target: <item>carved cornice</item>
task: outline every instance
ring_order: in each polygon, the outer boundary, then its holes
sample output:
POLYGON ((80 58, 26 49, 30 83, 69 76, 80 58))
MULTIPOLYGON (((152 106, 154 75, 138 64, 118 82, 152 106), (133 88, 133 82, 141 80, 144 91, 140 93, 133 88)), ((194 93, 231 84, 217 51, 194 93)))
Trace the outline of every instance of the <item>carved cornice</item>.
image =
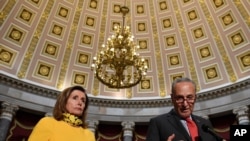
MULTIPOLYGON (((94 97, 90 97, 90 105, 104 107, 126 108, 140 108, 161 107, 168 106, 172 105, 171 100, 170 98, 153 99, 141 100, 132 100, 134 99, 123 100, 109 99, 94 97)), ((25 82, 19 79, 13 78, 6 75, 0 73, 0 83, 1 85, 5 85, 12 88, 42 96, 50 98, 55 99, 60 92, 60 91, 53 90, 25 82)), ((239 91, 245 90, 250 88, 250 79, 247 79, 240 82, 234 83, 233 83, 229 86, 227 86, 213 90, 205 92, 199 93, 197 95, 197 101, 204 101, 216 98, 223 96, 232 94, 239 91)))
POLYGON ((22 81, 22 80, 10 77, 6 75, 0 73, 0 84, 8 86, 12 88, 20 90, 31 93, 38 95, 44 96, 49 98, 53 98, 53 99, 57 97, 57 95, 61 92, 54 90, 53 90, 36 85, 26 82, 22 81))

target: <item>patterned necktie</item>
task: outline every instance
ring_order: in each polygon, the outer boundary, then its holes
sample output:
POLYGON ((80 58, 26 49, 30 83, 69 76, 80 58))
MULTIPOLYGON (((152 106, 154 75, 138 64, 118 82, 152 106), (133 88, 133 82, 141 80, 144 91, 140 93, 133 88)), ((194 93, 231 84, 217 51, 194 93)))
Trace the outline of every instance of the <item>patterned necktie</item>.
POLYGON ((190 135, 192 139, 192 141, 198 141, 198 129, 195 123, 192 119, 188 118, 186 120, 190 135))

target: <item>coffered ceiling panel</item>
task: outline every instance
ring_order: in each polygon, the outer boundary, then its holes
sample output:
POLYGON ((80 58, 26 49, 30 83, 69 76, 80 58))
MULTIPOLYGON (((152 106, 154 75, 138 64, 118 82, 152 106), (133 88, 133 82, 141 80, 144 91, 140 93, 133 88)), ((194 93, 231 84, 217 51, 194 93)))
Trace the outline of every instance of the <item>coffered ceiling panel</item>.
POLYGON ((52 0, 24 0, 20 1, 10 0, 0 0, 0 72, 8 75, 14 78, 50 89, 61 90, 68 86, 77 85, 81 85, 86 88, 90 96, 102 98, 119 99, 146 99, 163 98, 168 97, 170 93, 171 83, 175 78, 188 76, 193 79, 198 85, 199 92, 211 90, 238 82, 250 78, 250 9, 250 2, 246 0, 171 0, 52 0), (124 5, 128 6, 130 11, 125 20, 125 24, 129 26, 136 39, 137 44, 140 45, 139 54, 146 59, 149 68, 146 79, 142 81, 134 87, 126 89, 112 89, 105 86, 96 79, 91 69, 92 59, 101 47, 112 34, 116 25, 122 25, 122 15, 119 9, 124 5))

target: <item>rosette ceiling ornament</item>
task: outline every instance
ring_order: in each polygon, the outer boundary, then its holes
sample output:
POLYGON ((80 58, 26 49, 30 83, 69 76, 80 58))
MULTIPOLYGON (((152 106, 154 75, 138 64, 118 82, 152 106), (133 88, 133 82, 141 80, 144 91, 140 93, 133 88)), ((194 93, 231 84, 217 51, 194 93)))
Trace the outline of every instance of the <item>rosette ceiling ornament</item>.
POLYGON ((119 89, 124 88, 129 88, 134 86, 138 84, 141 80, 145 79, 148 67, 146 62, 144 58, 140 57, 138 52, 139 46, 135 44, 134 37, 130 31, 130 27, 125 25, 125 19, 126 15, 129 11, 129 7, 124 6, 120 8, 123 19, 122 26, 114 26, 114 34, 108 38, 106 44, 102 45, 101 49, 93 59, 93 63, 91 68, 94 72, 97 79, 105 85, 111 88, 115 88, 119 89))

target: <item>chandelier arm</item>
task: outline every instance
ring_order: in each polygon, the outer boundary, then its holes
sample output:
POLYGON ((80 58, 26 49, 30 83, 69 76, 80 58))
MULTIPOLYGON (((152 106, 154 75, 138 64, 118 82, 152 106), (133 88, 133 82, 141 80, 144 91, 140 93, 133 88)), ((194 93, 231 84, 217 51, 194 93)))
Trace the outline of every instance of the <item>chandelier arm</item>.
POLYGON ((93 57, 93 63, 91 66, 91 70, 94 70, 96 78, 103 84, 111 88, 118 88, 116 89, 125 88, 129 88, 135 86, 139 83, 144 79, 147 71, 147 67, 144 60, 140 58, 139 53, 136 53, 137 48, 140 48, 134 42, 134 37, 131 32, 129 27, 125 25, 125 16, 129 11, 128 7, 124 6, 120 8, 123 18, 122 26, 114 28, 116 33, 107 39, 107 43, 102 45, 102 50, 98 53, 97 57, 93 57))
POLYGON ((97 71, 96 76, 96 78, 103 84, 109 87, 110 88, 118 88, 119 89, 130 88, 137 85, 138 84, 140 84, 138 83, 142 80, 142 76, 140 73, 139 78, 136 82, 130 84, 122 85, 113 85, 110 83, 106 82, 100 77, 99 76, 97 71))

